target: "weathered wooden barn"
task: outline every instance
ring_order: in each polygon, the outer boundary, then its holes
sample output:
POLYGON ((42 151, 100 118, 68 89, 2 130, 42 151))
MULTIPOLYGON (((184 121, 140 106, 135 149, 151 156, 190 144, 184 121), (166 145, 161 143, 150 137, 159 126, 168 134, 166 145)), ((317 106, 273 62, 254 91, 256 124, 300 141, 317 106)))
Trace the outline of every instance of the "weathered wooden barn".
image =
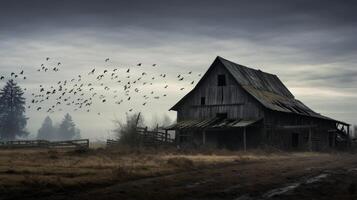
POLYGON ((276 75, 243 66, 227 60, 218 56, 194 88, 169 110, 177 111, 177 123, 167 128, 176 131, 176 140, 179 145, 200 146, 204 145, 221 148, 236 149, 256 148, 263 145, 268 145, 283 149, 298 150, 324 150, 336 147, 349 139, 349 124, 327 117, 315 112, 294 97, 276 75))

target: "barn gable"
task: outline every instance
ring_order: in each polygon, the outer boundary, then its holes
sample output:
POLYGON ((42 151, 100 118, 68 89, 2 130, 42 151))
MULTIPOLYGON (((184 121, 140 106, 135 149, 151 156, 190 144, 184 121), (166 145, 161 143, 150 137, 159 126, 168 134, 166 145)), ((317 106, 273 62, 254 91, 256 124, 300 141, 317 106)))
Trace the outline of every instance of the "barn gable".
POLYGON ((262 106, 241 87, 229 71, 224 67, 220 61, 216 59, 208 70, 192 91, 191 91, 175 106, 171 109, 178 111, 178 120, 185 119, 185 120, 192 119, 205 119, 214 118, 221 114, 226 114, 228 119, 255 119, 262 118, 263 113, 262 106), (220 85, 220 75, 224 80, 224 86, 220 85))

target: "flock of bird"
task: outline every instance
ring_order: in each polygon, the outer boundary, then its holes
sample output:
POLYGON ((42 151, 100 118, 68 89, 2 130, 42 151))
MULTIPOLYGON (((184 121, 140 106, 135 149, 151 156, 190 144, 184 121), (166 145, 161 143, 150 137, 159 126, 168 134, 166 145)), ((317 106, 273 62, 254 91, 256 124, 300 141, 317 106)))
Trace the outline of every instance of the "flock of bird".
MULTIPOLYGON (((139 106, 146 106, 152 101, 161 99, 168 96, 167 88, 171 87, 167 84, 169 75, 164 73, 156 74, 147 72, 147 67, 156 68, 154 70, 158 71, 157 64, 144 65, 142 62, 133 67, 122 67, 106 69, 93 68, 89 71, 66 80, 58 80, 53 85, 43 84, 32 90, 30 102, 27 104, 27 108, 49 113, 53 113, 57 111, 61 111, 66 107, 75 111, 94 112, 93 105, 96 103, 106 104, 111 102, 118 105, 128 103, 126 112, 140 111, 139 106)), ((37 73, 57 73, 61 71, 62 62, 51 62, 51 58, 47 57, 44 63, 37 69, 37 73)), ((202 76, 199 74, 194 76, 191 71, 186 73, 178 74, 169 81, 175 80, 181 82, 186 82, 193 87, 196 78, 202 76)), ((0 76, 0 80, 9 79, 19 79, 26 80, 25 72, 22 70, 18 73, 12 72, 8 78, 4 76, 0 76)), ((110 62, 110 58, 106 58, 103 63, 107 64, 110 62)), ((185 87, 180 87, 179 90, 185 90, 185 87)), ((101 115, 97 110, 96 114, 101 115)), ((28 91, 24 87, 23 91, 28 91)))

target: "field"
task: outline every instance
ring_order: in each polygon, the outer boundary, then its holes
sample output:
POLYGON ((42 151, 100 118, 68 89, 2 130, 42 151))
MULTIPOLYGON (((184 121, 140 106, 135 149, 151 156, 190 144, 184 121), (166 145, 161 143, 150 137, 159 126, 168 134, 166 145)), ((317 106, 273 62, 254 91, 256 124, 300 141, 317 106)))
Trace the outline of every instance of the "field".
POLYGON ((209 152, 180 152, 169 150, 140 150, 132 151, 125 149, 110 150, 100 149, 86 151, 62 150, 0 150, 0 199, 161 199, 302 199, 357 199, 357 158, 355 154, 339 153, 312 153, 308 152, 292 153, 257 151, 245 152, 233 152, 225 151, 209 152))

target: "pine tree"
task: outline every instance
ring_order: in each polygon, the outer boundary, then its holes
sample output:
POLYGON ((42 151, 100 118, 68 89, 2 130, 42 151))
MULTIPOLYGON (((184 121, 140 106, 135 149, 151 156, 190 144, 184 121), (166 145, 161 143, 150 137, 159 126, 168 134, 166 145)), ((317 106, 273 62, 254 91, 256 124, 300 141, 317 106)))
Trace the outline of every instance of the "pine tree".
POLYGON ((13 80, 9 80, 4 87, 4 88, 0 90, 0 139, 5 140, 13 140, 17 137, 26 137, 29 133, 25 129, 27 123, 27 119, 25 115, 25 99, 23 96, 24 94, 22 90, 13 80))
POLYGON ((56 130, 53 126, 53 123, 50 117, 48 116, 47 116, 42 124, 41 128, 38 130, 37 139, 51 140, 56 138, 55 137, 56 130))
POLYGON ((57 139, 62 140, 70 140, 77 136, 76 135, 77 133, 75 124, 73 121, 72 117, 68 114, 66 114, 62 122, 59 126, 57 137, 57 139))

